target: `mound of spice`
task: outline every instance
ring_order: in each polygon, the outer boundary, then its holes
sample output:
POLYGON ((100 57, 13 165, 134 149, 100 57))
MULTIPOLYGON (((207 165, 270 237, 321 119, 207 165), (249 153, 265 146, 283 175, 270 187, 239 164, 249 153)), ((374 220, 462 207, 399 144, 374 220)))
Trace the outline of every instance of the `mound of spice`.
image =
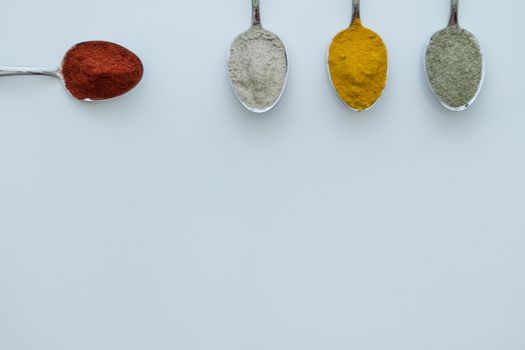
POLYGON ((388 63, 386 46, 380 36, 374 32, 364 27, 359 19, 355 19, 351 27, 337 34, 330 46, 329 53, 329 69, 332 82, 337 93, 344 103, 355 110, 362 111, 372 107, 381 95, 386 85, 388 63))
POLYGON ((253 26, 252 28, 238 36, 234 41, 230 49, 229 68, 230 80, 235 91, 240 100, 249 108, 260 111, 264 111, 273 106, 279 99, 283 91, 286 81, 288 68, 286 51, 283 43, 276 35, 260 26, 253 26))
POLYGON ((457 108, 468 106, 478 93, 481 85, 483 70, 483 59, 479 43, 473 34, 461 28, 457 25, 453 25, 446 28, 433 35, 427 48, 425 60, 427 76, 430 84, 437 98, 448 107, 457 108))
POLYGON ((76 98, 80 100, 103 100, 113 98, 121 95, 133 89, 141 80, 143 73, 143 67, 141 61, 135 54, 123 47, 113 43, 102 41, 90 41, 82 43, 76 45, 68 51, 62 64, 61 72, 65 86, 70 93, 76 98))

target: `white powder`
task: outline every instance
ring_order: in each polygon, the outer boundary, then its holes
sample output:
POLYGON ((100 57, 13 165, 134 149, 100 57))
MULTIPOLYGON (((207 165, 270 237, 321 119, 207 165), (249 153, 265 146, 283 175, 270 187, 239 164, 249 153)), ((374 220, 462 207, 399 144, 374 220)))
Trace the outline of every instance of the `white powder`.
POLYGON ((237 95, 245 106, 249 109, 256 112, 264 112, 274 106, 280 98, 286 82, 288 68, 285 47, 277 36, 259 26, 255 26, 237 37, 231 45, 229 63, 229 72, 231 83, 237 95))

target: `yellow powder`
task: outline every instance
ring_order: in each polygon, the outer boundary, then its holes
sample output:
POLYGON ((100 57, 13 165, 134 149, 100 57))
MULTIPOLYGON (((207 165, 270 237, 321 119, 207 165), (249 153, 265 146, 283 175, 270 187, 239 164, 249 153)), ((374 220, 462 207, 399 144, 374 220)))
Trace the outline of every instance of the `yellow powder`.
POLYGON ((329 68, 332 82, 339 97, 351 108, 361 111, 368 109, 377 101, 385 87, 387 75, 387 49, 380 36, 374 32, 362 26, 361 21, 357 18, 351 27, 337 34, 330 45, 329 54, 329 68))

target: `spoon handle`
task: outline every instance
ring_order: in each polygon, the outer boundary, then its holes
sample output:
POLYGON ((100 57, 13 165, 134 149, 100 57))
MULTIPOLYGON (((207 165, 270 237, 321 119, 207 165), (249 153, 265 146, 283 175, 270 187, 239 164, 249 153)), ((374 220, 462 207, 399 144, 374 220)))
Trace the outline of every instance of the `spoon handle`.
POLYGON ((47 76, 60 77, 58 68, 37 68, 15 67, 0 67, 0 76, 6 76, 29 75, 43 75, 47 76))
POLYGON ((451 14, 450 18, 449 25, 450 26, 458 25, 458 10, 459 0, 452 0, 451 3, 451 14))
POLYGON ((260 6, 260 0, 252 0, 252 26, 261 26, 260 6))
POLYGON ((352 16, 351 25, 353 24, 355 20, 360 19, 360 0, 352 0, 352 16))

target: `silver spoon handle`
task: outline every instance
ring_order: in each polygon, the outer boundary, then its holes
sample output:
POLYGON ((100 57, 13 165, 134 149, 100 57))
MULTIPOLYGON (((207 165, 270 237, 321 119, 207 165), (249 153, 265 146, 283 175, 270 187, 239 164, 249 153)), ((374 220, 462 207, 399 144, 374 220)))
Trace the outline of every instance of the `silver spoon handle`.
POLYGON ((6 76, 29 75, 43 75, 48 76, 59 77, 59 68, 37 68, 15 67, 0 67, 0 76, 6 76))
POLYGON ((252 26, 261 26, 260 6, 260 0, 252 0, 252 26))
POLYGON ((458 12, 459 0, 452 0, 451 3, 451 15, 449 23, 449 27, 450 26, 458 25, 458 12))
POLYGON ((360 0, 352 0, 352 19, 351 24, 353 24, 355 20, 360 19, 360 0))

